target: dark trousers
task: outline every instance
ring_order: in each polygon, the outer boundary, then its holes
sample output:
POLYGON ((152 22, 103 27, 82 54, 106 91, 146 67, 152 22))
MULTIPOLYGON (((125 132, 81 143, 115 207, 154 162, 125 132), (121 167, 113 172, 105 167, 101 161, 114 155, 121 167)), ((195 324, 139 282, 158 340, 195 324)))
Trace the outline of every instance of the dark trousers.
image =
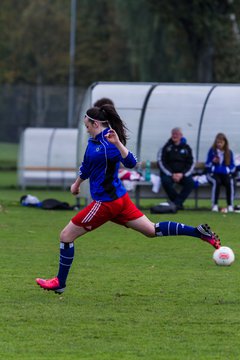
POLYGON ((171 201, 176 204, 176 205, 181 207, 193 189, 194 187, 194 182, 191 176, 187 177, 183 177, 181 181, 179 183, 175 183, 172 178, 172 177, 165 174, 161 174, 161 183, 170 200, 171 201), (180 186, 180 192, 177 191, 177 188, 179 184, 180 186))
POLYGON ((233 207, 234 199, 234 195, 235 191, 234 186, 234 180, 232 176, 228 174, 208 174, 207 177, 208 180, 212 186, 212 193, 211 200, 213 205, 218 204, 219 197, 220 193, 220 190, 221 186, 224 186, 226 191, 226 195, 227 205, 232 205, 233 207))

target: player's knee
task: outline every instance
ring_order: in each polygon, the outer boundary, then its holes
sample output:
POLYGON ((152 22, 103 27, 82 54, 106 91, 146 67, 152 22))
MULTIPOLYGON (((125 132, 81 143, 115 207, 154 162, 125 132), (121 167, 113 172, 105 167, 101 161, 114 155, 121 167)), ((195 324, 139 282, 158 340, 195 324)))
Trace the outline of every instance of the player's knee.
POLYGON ((63 242, 69 242, 69 235, 67 230, 65 229, 63 229, 60 234, 60 241, 63 242))

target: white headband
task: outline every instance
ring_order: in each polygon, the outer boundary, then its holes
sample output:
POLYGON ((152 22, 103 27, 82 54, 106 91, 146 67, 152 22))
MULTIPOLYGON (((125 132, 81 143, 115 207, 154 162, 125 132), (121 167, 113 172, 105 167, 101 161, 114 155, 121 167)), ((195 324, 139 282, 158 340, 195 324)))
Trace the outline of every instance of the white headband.
POLYGON ((96 121, 102 123, 108 123, 109 127, 111 127, 109 121, 107 120, 102 121, 100 120, 95 119, 91 117, 86 113, 85 116, 89 119, 93 121, 96 121))
POLYGON ((88 115, 87 114, 86 112, 85 117, 86 117, 93 121, 100 121, 93 118, 88 115))

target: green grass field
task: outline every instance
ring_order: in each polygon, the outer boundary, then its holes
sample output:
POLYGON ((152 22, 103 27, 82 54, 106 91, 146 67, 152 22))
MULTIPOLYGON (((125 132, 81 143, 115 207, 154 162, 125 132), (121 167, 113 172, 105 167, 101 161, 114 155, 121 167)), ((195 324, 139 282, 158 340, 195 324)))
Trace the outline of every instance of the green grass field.
MULTIPOLYGON (((239 282, 239 214, 216 214, 206 211, 183 211, 173 215, 149 215, 153 221, 160 221, 172 220, 194 225, 204 222, 211 224, 217 231, 222 239, 223 244, 233 248, 236 255, 236 262, 230 267, 217 267, 212 260, 213 248, 200 240, 188 237, 171 237, 148 239, 133 231, 110 223, 76 241, 75 259, 69 277, 65 293, 61 296, 44 291, 35 284, 35 277, 54 277, 58 268, 58 233, 73 215, 75 211, 50 211, 26 208, 19 205, 19 198, 25 192, 15 189, 1 187, 0 192, 1 284, 1 296, 0 359, 28 359, 41 360, 45 359, 128 360, 144 359, 151 360, 235 360, 240 358, 239 307, 240 303, 239 282)), ((52 197, 71 202, 72 198, 68 192, 34 190, 29 191, 41 199, 52 197)))
POLYGON ((69 277, 66 290, 62 296, 41 290, 35 283, 35 277, 54 277, 58 269, 58 257, 59 251, 58 234, 76 212, 72 211, 50 211, 23 207, 18 203, 21 196, 28 193, 37 196, 42 200, 51 197, 74 204, 75 200, 68 191, 31 189, 21 191, 17 189, 16 173, 0 171, 0 216, 1 272, 0 359, 9 360, 137 360, 240 360, 240 338, 239 325, 240 321, 239 260, 240 253, 239 234, 239 226, 240 214, 216 214, 206 210, 190 211, 191 203, 187 203, 188 210, 172 215, 151 215, 145 210, 154 222, 170 220, 194 225, 207 222, 219 233, 223 244, 232 247, 237 259, 231 267, 219 267, 214 264, 212 259, 213 247, 195 238, 185 237, 171 237, 148 239, 134 231, 109 223, 75 242, 75 258, 69 277))

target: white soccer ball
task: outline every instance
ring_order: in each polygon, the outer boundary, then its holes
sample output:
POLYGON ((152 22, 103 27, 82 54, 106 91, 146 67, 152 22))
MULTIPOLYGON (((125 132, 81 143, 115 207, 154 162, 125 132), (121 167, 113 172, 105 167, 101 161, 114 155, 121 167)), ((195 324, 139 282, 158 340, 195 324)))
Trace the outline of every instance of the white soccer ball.
POLYGON ((222 266, 229 266, 234 262, 235 258, 235 256, 233 251, 231 248, 224 246, 223 246, 218 249, 215 250, 213 255, 213 259, 216 264, 222 266))

